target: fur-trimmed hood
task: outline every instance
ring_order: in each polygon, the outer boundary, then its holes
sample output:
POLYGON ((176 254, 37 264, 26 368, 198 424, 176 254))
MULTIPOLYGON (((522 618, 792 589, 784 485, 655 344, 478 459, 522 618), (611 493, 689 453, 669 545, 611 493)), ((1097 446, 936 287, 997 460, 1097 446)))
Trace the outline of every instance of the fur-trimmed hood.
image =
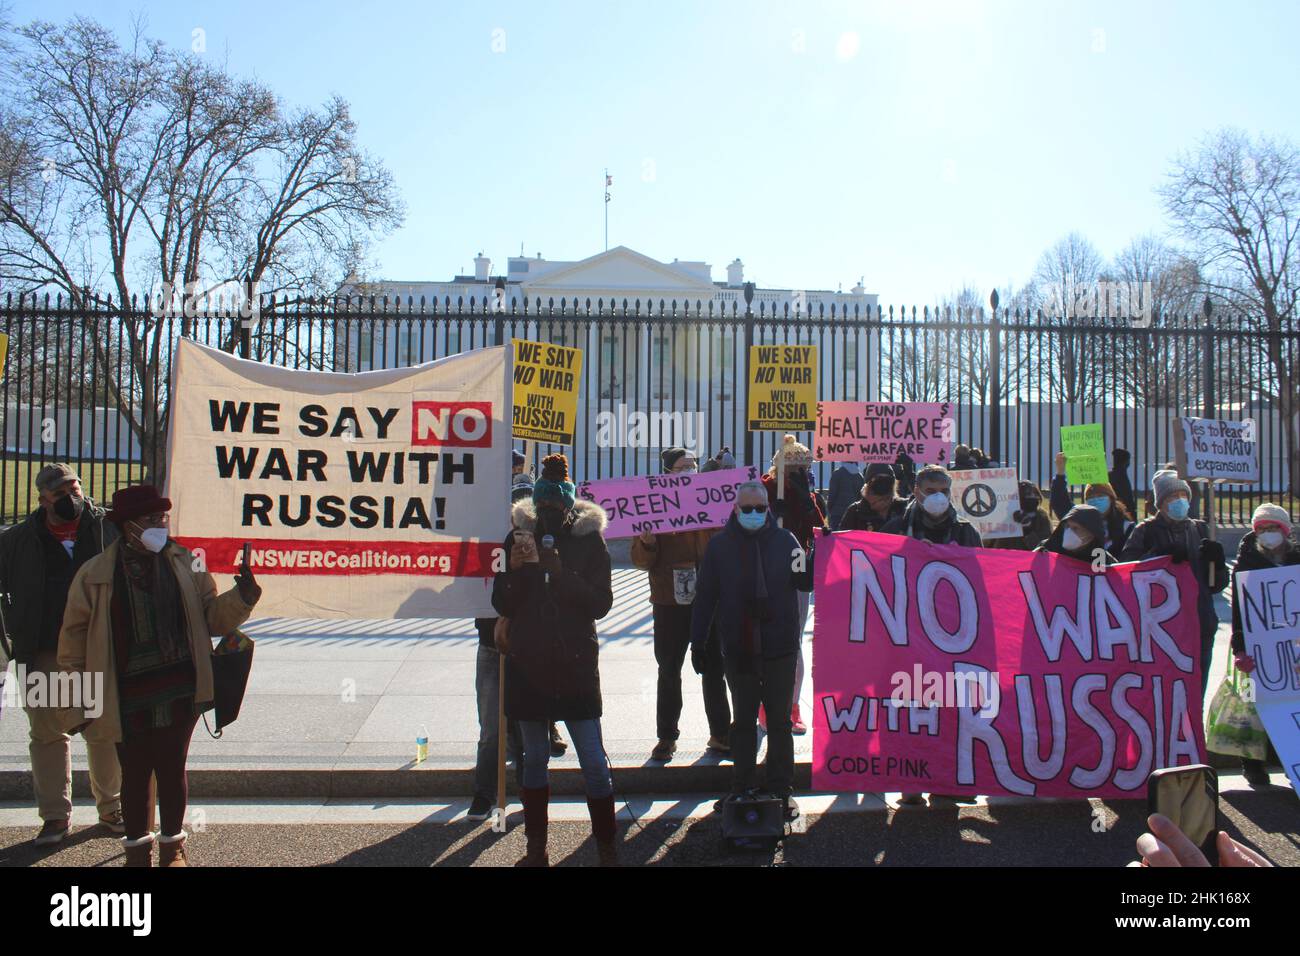
MULTIPOLYGON (((567 514, 566 527, 573 536, 584 536, 595 532, 603 535, 608 524, 607 514, 597 503, 583 499, 576 499, 574 505, 567 514)), ((536 528, 536 509, 533 501, 525 499, 513 504, 511 512, 511 520, 512 528, 531 532, 536 528)))

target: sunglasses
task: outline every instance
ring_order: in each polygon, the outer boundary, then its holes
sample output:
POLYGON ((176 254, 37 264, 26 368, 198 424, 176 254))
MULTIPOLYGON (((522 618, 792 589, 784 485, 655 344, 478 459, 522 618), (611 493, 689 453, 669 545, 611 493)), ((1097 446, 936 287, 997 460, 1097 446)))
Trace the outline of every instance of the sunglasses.
POLYGON ((740 511, 746 514, 757 513, 763 513, 767 511, 767 505, 750 505, 748 506, 740 506, 740 511))

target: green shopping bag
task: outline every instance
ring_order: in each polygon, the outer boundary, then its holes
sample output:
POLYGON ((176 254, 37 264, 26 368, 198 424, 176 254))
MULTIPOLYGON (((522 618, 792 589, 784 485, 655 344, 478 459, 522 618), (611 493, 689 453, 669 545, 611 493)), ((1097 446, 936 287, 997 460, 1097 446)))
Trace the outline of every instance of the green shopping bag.
POLYGON ((1207 722, 1205 734, 1207 749, 1217 753, 1258 760, 1267 759, 1269 738, 1252 702, 1242 698, 1240 687, 1239 672, 1234 663, 1217 690, 1207 710, 1207 722))

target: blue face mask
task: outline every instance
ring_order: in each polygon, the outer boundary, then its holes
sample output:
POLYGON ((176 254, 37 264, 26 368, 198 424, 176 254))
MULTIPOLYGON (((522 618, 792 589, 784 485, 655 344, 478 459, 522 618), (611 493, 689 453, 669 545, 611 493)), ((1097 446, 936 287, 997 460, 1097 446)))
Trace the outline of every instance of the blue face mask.
POLYGON ((1167 511, 1168 515, 1175 520, 1183 520, 1187 518, 1190 508, 1190 501, 1185 498, 1178 498, 1168 504, 1167 511))
POLYGON ((1100 497, 1088 498, 1086 501, 1087 504, 1104 514, 1109 510, 1111 503, 1109 497, 1102 496, 1100 497))
POLYGON ((760 529, 765 525, 767 517, 767 512, 761 512, 745 513, 742 511, 737 513, 738 521, 743 529, 749 531, 755 531, 760 529))

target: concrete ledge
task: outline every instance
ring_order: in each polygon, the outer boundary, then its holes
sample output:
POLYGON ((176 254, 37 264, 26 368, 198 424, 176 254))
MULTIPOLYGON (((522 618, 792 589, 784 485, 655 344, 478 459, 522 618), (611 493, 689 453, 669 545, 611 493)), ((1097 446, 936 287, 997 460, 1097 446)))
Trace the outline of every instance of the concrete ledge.
MULTIPOLYGON (((222 766, 191 761, 188 773, 190 794, 194 797, 235 799, 392 797, 397 798, 467 797, 473 791, 473 767, 452 761, 431 761, 415 766, 357 760, 350 761, 260 757, 237 763, 223 761, 222 766)), ((707 758, 696 761, 681 759, 665 765, 614 765, 615 789, 621 794, 653 795, 675 793, 723 794, 730 788, 732 764, 707 758)), ((0 801, 33 801, 31 770, 13 768, 0 768, 0 801)), ((555 761, 549 770, 553 794, 574 796, 584 794, 583 778, 577 765, 555 761)), ((1210 764, 1222 773, 1239 773, 1241 763, 1235 758, 1210 753, 1210 764)), ((73 792, 75 797, 90 797, 88 771, 78 768, 73 771, 73 792)), ((798 790, 811 790, 811 763, 796 762, 795 785, 798 790)), ((514 768, 507 768, 507 790, 516 793, 514 768)))

